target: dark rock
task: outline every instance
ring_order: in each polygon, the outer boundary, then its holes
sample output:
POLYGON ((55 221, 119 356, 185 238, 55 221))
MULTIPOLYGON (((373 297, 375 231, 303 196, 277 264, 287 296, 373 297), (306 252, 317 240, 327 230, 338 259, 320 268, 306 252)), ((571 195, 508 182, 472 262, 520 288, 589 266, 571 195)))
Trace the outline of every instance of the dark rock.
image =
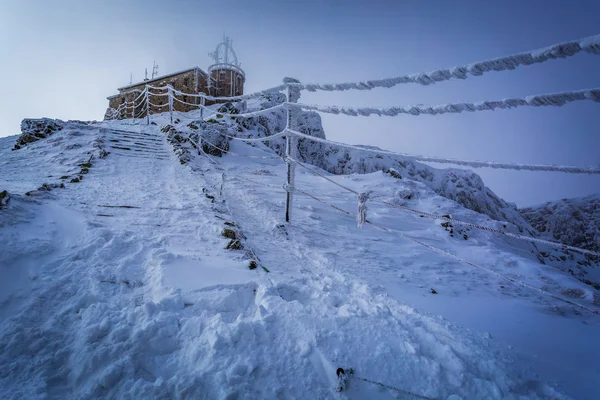
MULTIPOLYGON (((225 114, 239 114, 240 110, 232 103, 231 102, 227 102, 218 108, 217 112, 220 113, 225 114)), ((223 116, 219 117, 219 114, 218 114, 216 118, 220 118, 223 116)))
POLYGON ((257 265, 256 261, 252 260, 253 261, 250 261, 249 265, 249 269, 252 270, 256 269, 258 265, 257 265))
POLYGON ((239 240, 233 239, 232 239, 227 246, 226 249, 233 250, 239 250, 243 249, 243 246, 239 240))
POLYGON ((39 119, 24 119, 21 123, 21 129, 22 133, 17 140, 13 150, 20 149, 27 144, 43 139, 64 128, 64 122, 59 120, 55 120, 47 118, 43 118, 39 119))
POLYGON ((237 237, 236 233, 234 230, 226 228, 224 228, 221 234, 222 236, 227 238, 230 239, 234 239, 234 241, 237 237))
POLYGON ((402 179, 402 177, 398 171, 393 168, 390 168, 384 173, 388 174, 393 177, 397 179, 402 179))
POLYGON ((0 192, 0 209, 1 209, 7 206, 10 200, 10 196, 8 192, 5 190, 4 190, 0 192))

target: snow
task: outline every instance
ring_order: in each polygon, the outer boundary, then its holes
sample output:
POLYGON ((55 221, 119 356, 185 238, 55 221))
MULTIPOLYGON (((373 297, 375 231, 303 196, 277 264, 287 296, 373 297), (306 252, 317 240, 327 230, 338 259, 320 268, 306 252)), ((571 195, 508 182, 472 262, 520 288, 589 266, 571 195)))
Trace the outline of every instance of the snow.
MULTIPOLYGON (((7 208, 0 210, 0 281, 3 289, 0 310, 0 398, 324 398, 373 399, 397 398, 398 393, 349 377, 347 392, 335 393, 337 367, 354 367, 356 375, 431 398, 594 398, 600 377, 596 359, 600 329, 599 317, 529 291, 365 225, 358 230, 355 219, 304 196, 295 195, 292 225, 283 226, 286 166, 282 159, 247 158, 274 154, 269 147, 230 141, 232 154, 220 158, 201 155, 187 142, 189 160, 183 165, 159 127, 168 123, 168 115, 152 116, 157 125, 129 125, 130 121, 110 121, 84 126, 69 123, 51 136, 11 153, 15 138, 0 139, 0 189, 7 189, 12 198, 7 208), (77 176, 81 164, 103 149, 111 153, 105 158, 96 157, 81 183, 60 179, 61 175, 77 176), (232 226, 240 235, 244 249, 229 251, 222 230, 232 226), (64 190, 36 191, 43 183, 66 182, 64 190), (259 268, 249 270, 249 261, 258 260, 259 268)), ((575 288, 583 294, 577 301, 595 308, 594 289, 555 267, 540 264, 529 244, 483 231, 454 232, 454 236, 437 223, 366 200, 368 219, 558 295, 575 288)), ((430 187, 441 174, 405 175, 401 180, 377 170, 369 173, 327 176, 361 193, 424 210, 480 224, 490 223, 489 218, 440 195, 430 187)), ((298 167, 296 186, 355 214, 359 201, 330 183, 298 167)), ((325 164, 332 154, 310 146, 325 164)), ((182 123, 173 125, 184 134, 192 131, 182 123)))

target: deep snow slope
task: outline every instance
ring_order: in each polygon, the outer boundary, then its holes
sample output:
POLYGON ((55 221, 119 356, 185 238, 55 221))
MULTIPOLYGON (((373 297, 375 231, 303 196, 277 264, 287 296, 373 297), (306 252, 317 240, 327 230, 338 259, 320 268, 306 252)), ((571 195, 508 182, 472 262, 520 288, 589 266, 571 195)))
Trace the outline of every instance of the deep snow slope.
MULTIPOLYGON (((283 225, 285 164, 266 146, 230 142, 232 154, 219 157, 201 155, 184 139, 176 152, 160 129, 167 119, 156 115, 156 127, 113 121, 75 129, 82 133, 70 140, 71 126, 16 152, 7 151, 8 140, 1 141, 0 155, 11 157, 11 162, 0 164, 0 187, 14 194, 8 208, 0 210, 0 280, 6 289, 0 303, 0 398, 132 398, 364 399, 411 398, 404 394, 352 378, 345 393, 334 392, 336 367, 354 367, 356 375, 424 396, 441 399, 594 398, 600 381, 596 360, 600 330, 598 317, 510 283, 369 226, 357 228, 355 219, 313 199, 295 195, 292 225, 283 225), (81 182, 66 183, 64 189, 23 194, 62 173, 77 174, 98 141, 111 154, 94 160, 81 182), (224 229, 232 229, 243 248, 227 249, 232 239, 223 237, 224 229), (52 144, 51 139, 65 143, 82 140, 82 146, 71 150, 52 144), (181 165, 182 153, 189 158, 181 165)), ((559 296, 575 292, 579 303, 595 308, 595 290, 552 266, 540 264, 528 245, 481 230, 453 234, 436 222, 373 202, 367 205, 370 220, 559 296)), ((397 179, 381 172, 330 177, 358 191, 371 190, 376 198, 493 227, 501 224, 440 195, 418 179, 397 179)), ((357 199, 304 169, 297 169, 298 187, 354 214, 357 199)), ((189 134, 186 120, 175 127, 189 134)))

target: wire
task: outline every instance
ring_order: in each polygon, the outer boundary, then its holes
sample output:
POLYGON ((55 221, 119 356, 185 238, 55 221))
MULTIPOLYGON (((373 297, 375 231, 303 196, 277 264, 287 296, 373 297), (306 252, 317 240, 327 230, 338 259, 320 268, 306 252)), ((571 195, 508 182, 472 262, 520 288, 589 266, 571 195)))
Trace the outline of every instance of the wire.
POLYGON ((341 91, 353 89, 358 90, 370 90, 377 87, 390 88, 399 84, 410 83, 415 83, 423 85, 428 85, 452 79, 466 79, 468 75, 479 76, 491 71, 499 71, 512 70, 520 66, 531 65, 537 63, 542 63, 551 59, 565 58, 573 56, 582 51, 598 55, 600 54, 600 34, 573 41, 559 43, 548 47, 512 55, 445 69, 438 69, 430 72, 411 74, 393 78, 355 82, 332 84, 304 84, 296 85, 299 89, 303 89, 313 92, 318 90, 329 91, 341 91))
POLYGON ((360 108, 330 106, 310 105, 298 103, 293 104, 303 109, 333 114, 343 114, 351 116, 368 116, 372 115, 385 116, 396 116, 402 114, 417 116, 425 114, 428 115, 438 115, 450 113, 454 113, 484 111, 492 111, 496 109, 506 109, 530 106, 536 107, 547 106, 559 107, 571 102, 589 100, 600 102, 600 88, 583 90, 530 96, 520 98, 510 98, 501 100, 483 101, 472 103, 453 103, 437 105, 414 105, 385 108, 366 107, 360 108))
POLYGON ((442 163, 443 164, 453 164, 473 167, 476 168, 485 168, 504 169, 555 172, 561 172, 579 174, 600 174, 600 168, 590 166, 586 167, 550 165, 514 164, 493 162, 460 160, 445 158, 431 157, 400 153, 383 150, 360 146, 346 144, 316 137, 307 135, 294 130, 288 129, 289 132, 297 136, 313 141, 361 151, 392 156, 398 156, 413 159, 417 161, 442 163))

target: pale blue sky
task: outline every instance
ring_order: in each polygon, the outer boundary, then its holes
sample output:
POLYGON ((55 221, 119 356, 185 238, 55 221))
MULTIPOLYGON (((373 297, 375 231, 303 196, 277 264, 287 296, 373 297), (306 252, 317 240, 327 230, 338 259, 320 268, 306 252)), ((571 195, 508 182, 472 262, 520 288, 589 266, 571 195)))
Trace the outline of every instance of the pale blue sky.
MULTIPOLYGON (((600 0, 551 1, 336 1, 54 1, 0 0, 0 38, 2 89, 11 95, 0 96, 0 137, 18 133, 21 118, 44 116, 65 119, 101 119, 107 106, 106 96, 116 93, 116 88, 128 83, 130 73, 139 81, 155 59, 163 74, 194 66, 207 67, 211 61, 207 53, 213 50, 225 31, 234 41, 234 46, 247 76, 246 93, 278 85, 286 75, 308 82, 337 82, 383 78, 463 64, 532 49, 600 33, 600 0)), ((391 150, 437 156, 507 162, 588 165, 600 165, 600 103, 582 102, 559 108, 523 109, 436 116, 361 117, 323 116, 327 137, 348 143, 377 145, 391 150)), ((600 57, 583 53, 573 58, 424 87, 419 85, 401 85, 392 89, 303 94, 302 102, 354 106, 384 106, 502 99, 507 97, 600 87, 600 57)), ((600 192, 600 177, 552 173, 517 172, 476 169, 489 187, 502 197, 521 206, 600 192)))

